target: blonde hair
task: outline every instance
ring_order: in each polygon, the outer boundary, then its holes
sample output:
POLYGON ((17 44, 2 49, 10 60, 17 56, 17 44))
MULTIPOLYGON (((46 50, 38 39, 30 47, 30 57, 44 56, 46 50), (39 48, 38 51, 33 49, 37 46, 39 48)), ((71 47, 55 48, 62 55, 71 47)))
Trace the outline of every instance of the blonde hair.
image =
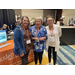
POLYGON ((2 29, 6 27, 8 25, 4 24, 3 25, 2 29))
POLYGON ((42 22, 40 23, 43 24, 43 22, 42 18, 38 17, 36 17, 35 19, 35 23, 37 18, 38 19, 42 22))

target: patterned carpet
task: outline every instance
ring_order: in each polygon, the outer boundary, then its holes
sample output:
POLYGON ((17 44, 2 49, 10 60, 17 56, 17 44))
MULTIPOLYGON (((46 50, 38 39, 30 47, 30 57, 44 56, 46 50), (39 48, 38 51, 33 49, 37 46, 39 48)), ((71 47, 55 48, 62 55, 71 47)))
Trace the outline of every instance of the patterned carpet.
POLYGON ((59 50, 57 54, 57 64, 62 65, 75 65, 75 48, 74 50, 72 45, 72 47, 67 45, 68 46, 60 46, 59 50))
MULTIPOLYGON (((75 65, 75 45, 68 45, 70 46, 66 45, 62 45, 64 46, 60 46, 59 51, 57 53, 57 57, 56 64, 59 65, 75 65)), ((47 50, 44 50, 43 56, 42 65, 46 65, 48 62, 48 54, 47 50)), ((29 65, 34 65, 34 61, 28 64, 29 65)), ((51 57, 53 58, 53 53, 52 52, 54 51, 51 51, 51 57)), ((52 58, 51 61, 52 66, 53 64, 53 60, 52 58)), ((39 65, 39 62, 38 63, 39 65)))

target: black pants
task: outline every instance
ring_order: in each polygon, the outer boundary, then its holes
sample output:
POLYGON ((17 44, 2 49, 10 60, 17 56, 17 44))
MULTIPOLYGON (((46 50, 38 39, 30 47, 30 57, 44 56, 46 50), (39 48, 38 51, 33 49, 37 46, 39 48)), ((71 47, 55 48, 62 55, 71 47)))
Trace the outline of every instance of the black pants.
POLYGON ((49 64, 51 61, 51 49, 53 49, 53 62, 55 66, 56 63, 56 56, 57 52, 55 52, 55 47, 53 47, 49 46, 48 49, 48 54, 49 64))
POLYGON ((34 54, 35 64, 37 64, 38 57, 39 55, 39 62, 41 65, 42 59, 42 57, 43 51, 39 52, 34 51, 34 54))
POLYGON ((26 55, 25 53, 23 57, 21 57, 22 61, 22 65, 27 65, 28 57, 29 51, 26 55))

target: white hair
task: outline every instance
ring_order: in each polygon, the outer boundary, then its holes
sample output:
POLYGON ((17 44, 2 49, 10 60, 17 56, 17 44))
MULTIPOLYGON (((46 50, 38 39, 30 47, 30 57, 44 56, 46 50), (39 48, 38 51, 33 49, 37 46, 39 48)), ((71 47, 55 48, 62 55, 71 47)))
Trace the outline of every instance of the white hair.
POLYGON ((43 22, 42 18, 38 17, 36 17, 35 19, 35 23, 37 18, 38 19, 42 22, 40 23, 43 24, 43 22))

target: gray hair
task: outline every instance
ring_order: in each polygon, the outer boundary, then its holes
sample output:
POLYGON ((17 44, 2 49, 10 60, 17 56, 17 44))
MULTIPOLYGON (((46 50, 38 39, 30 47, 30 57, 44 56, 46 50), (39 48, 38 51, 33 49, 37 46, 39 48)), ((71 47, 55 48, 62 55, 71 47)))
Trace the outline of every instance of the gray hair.
POLYGON ((43 22, 42 18, 38 17, 36 17, 34 22, 35 24, 37 18, 38 19, 42 22, 40 23, 43 24, 43 22))

